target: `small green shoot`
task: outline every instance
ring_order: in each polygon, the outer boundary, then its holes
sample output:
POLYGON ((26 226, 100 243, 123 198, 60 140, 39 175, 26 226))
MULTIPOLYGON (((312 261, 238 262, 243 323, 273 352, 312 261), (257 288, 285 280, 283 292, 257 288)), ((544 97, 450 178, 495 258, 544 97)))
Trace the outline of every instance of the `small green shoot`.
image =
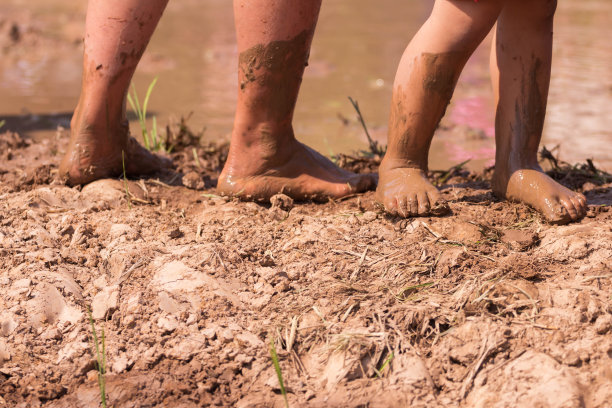
POLYGON ((410 296, 420 291, 420 289, 427 288, 435 284, 433 283, 435 282, 429 282, 427 283, 426 283, 415 285, 408 286, 403 288, 397 293, 396 297, 398 300, 403 301, 408 300, 410 296))
POLYGON ((128 206, 130 210, 132 209, 131 200, 129 191, 127 178, 126 174, 125 159, 125 155, 123 149, 122 152, 122 158, 123 174, 123 178, 126 195, 127 200, 128 202, 128 206))
POLYGON ((466 164, 472 160, 468 159, 452 167, 445 171, 442 171, 440 176, 436 181, 435 179, 434 184, 438 187, 442 186, 455 172, 456 171, 461 170, 465 165, 466 164))
POLYGON ((192 151, 195 163, 198 168, 201 168, 201 164, 198 155, 196 147, 192 148, 192 151))
POLYGON ((354 100, 349 96, 348 98, 351 103, 356 111, 361 124, 365 132, 369 145, 370 153, 376 156, 383 157, 386 152, 386 147, 379 146, 377 142, 372 139, 366 126, 365 121, 359 107, 358 102, 354 100))
POLYGON ((134 83, 131 84, 132 92, 127 95, 128 101, 132 109, 136 113, 141 128, 142 136, 145 147, 150 151, 167 151, 167 148, 158 135, 156 117, 154 116, 152 120, 152 128, 150 132, 148 129, 146 123, 148 105, 153 89, 157 83, 158 77, 155 77, 148 87, 141 107, 134 83))
POLYGON ((279 383, 281 392, 283 396, 286 408, 289 408, 289 405, 286 391, 283 380, 282 373, 280 366, 278 357, 275 346, 274 339, 270 338, 270 353, 279 383))
POLYGON ((0 128, 1 128, 5 125, 6 121, 5 120, 1 120, 3 121, 0 121, 0 128))
POLYGON ((106 355, 105 334, 104 327, 101 328, 101 341, 97 334, 93 317, 90 309, 88 307, 88 313, 92 331, 95 351, 95 356, 97 364, 98 376, 98 384, 100 392, 101 404, 102 408, 107 408, 106 395, 106 380, 105 376, 106 372, 106 355))
POLYGON ((210 193, 203 193, 202 196, 206 198, 222 198, 222 196, 210 193))
POLYGON ((394 354, 395 353, 391 352, 384 361, 380 368, 375 371, 377 376, 377 377, 382 378, 381 374, 382 375, 385 369, 390 363, 393 359, 394 358, 394 354))

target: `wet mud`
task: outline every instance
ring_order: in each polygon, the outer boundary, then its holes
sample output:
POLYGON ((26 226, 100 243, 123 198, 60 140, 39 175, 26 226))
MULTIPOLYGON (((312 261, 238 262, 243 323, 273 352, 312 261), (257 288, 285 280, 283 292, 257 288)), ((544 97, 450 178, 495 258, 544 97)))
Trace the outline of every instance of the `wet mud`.
MULTIPOLYGON (((107 388, 111 406, 283 406, 282 397, 268 349, 270 338, 275 342, 291 406, 317 407, 474 406, 606 407, 612 397, 612 298, 612 210, 612 183, 604 178, 565 178, 589 198, 589 214, 581 222, 561 227, 550 226, 526 206, 499 201, 490 192, 490 173, 476 174, 461 169, 431 174, 452 211, 451 217, 402 219, 385 216, 376 205, 372 192, 325 204, 297 203, 279 194, 269 205, 233 201, 217 195, 214 186, 228 149, 204 143, 196 145, 197 161, 189 145, 197 135, 185 131, 176 134, 177 151, 172 156, 180 172, 127 181, 131 208, 121 179, 104 179, 76 189, 57 183, 57 161, 67 146, 67 131, 38 144, 9 131, 0 135, 3 158, 0 167, 0 404, 13 407, 70 407, 97 406, 99 395, 87 307, 91 308, 98 328, 105 326, 108 365, 107 388)), ((343 163, 357 171, 364 163, 344 157, 343 163)))
POLYGON ((546 98, 542 96, 540 89, 543 80, 548 74, 542 71, 544 68, 540 59, 534 56, 530 62, 528 62, 528 67, 523 66, 523 72, 521 80, 521 91, 515 103, 515 108, 514 121, 509 124, 510 129, 507 133, 508 137, 513 136, 512 141, 508 143, 509 150, 508 155, 512 151, 524 160, 529 159, 534 159, 534 153, 537 151, 545 121, 546 109, 546 98))
POLYGON ((238 60, 240 76, 239 80, 241 92, 245 91, 252 83, 259 88, 255 92, 261 96, 251 103, 252 107, 268 106, 272 112, 280 118, 285 118, 292 113, 295 106, 294 97, 300 86, 304 69, 308 65, 309 49, 313 34, 311 30, 305 30, 291 40, 270 42, 269 44, 258 44, 240 54, 238 60), (267 89, 274 89, 273 93, 264 92, 267 89))
POLYGON ((426 92, 435 92, 444 101, 450 101, 460 74, 460 69, 455 70, 451 68, 459 66, 458 61, 462 61, 466 59, 464 53, 454 52, 437 54, 424 53, 419 57, 418 64, 422 66, 422 70, 429 73, 425 78, 423 82, 423 86, 426 92))

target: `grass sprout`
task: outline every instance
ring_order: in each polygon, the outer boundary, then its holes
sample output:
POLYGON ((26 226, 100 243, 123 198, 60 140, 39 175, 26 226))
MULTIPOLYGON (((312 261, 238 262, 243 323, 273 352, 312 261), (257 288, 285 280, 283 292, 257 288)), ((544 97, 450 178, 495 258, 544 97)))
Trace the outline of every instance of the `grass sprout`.
POLYGON ((377 376, 377 377, 381 378, 384 371, 386 367, 390 364, 394 357, 394 353, 392 351, 387 357, 379 368, 375 371, 377 376))
POLYGON ((438 187, 442 186, 444 184, 454 175, 458 172, 463 169, 466 164, 472 160, 468 159, 460 163, 451 167, 445 171, 433 171, 433 173, 438 174, 438 177, 435 179, 433 184, 438 187))
POLYGON ((384 156, 386 151, 386 147, 380 146, 377 141, 373 140, 371 136, 365 123, 365 121, 361 112, 357 101, 352 99, 353 98, 349 96, 348 98, 351 103, 356 111, 360 122, 365 132, 368 141, 370 152, 368 152, 372 155, 380 157, 384 156))
POLYGON ((93 338, 95 353, 95 358, 97 363, 98 379, 98 384, 100 392, 101 404, 103 408, 107 408, 106 393, 106 377, 105 379, 106 371, 106 353, 105 334, 104 327, 101 328, 101 335, 99 338, 91 311, 88 307, 88 312, 93 338))
POLYGON ((198 153, 196 147, 192 148, 193 157, 197 167, 200 168, 202 167, 199 158, 198 153))
POLYGON ((434 281, 421 284, 413 285, 402 288, 395 296, 400 301, 405 301, 409 299, 411 295, 418 293, 422 289, 430 287, 434 285, 434 281))
POLYGON ((279 383, 280 389, 283 396, 286 408, 289 408, 288 398, 287 397, 287 393, 284 385, 282 373, 280 366, 278 357, 275 346, 274 339, 270 339, 270 349, 269 349, 272 360, 279 383))
POLYGON ((140 126, 145 147, 150 151, 168 151, 166 145, 158 134, 156 117, 152 117, 152 127, 150 131, 147 126, 146 121, 148 105, 152 92, 157 82, 158 77, 155 77, 149 85, 145 94, 143 102, 141 106, 134 83, 131 84, 132 91, 127 96, 128 101, 132 109, 137 115, 140 126))
POLYGON ((210 193, 203 193, 202 196, 206 198, 222 198, 222 196, 210 193))
POLYGON ((131 200, 129 191, 127 178, 126 174, 125 159, 125 155, 123 149, 122 152, 122 158, 123 174, 123 178, 126 195, 127 200, 128 202, 128 206, 130 210, 132 209, 131 200))
POLYGON ((5 125, 6 121, 5 120, 1 120, 0 123, 0 128, 1 128, 5 125))

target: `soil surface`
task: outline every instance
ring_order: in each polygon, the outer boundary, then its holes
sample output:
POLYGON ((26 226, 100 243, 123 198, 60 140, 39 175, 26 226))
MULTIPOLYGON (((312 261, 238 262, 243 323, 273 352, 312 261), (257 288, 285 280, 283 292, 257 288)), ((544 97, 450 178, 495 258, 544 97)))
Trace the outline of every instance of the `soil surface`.
MULTIPOLYGON (((227 154, 227 146, 197 145, 195 136, 179 125, 172 155, 177 170, 142 180, 103 179, 81 188, 68 188, 56 181, 57 165, 67 143, 67 132, 59 130, 56 138, 35 143, 11 131, 0 134, 0 407, 96 407, 100 400, 92 331, 87 310, 91 309, 98 333, 105 327, 108 403, 113 407, 285 406, 270 354, 270 341, 275 343, 290 407, 609 407, 612 396, 612 185, 602 174, 588 179, 586 166, 550 174, 585 194, 589 202, 589 215, 579 223, 559 227, 544 224, 538 214, 526 207, 497 200, 490 192, 488 174, 479 175, 458 169, 434 174, 453 214, 440 218, 399 219, 386 217, 374 203, 372 192, 328 203, 294 203, 287 196, 273 196, 272 205, 235 201, 217 195, 213 186, 227 154)), ((376 171, 376 161, 343 157, 338 161, 347 168, 376 171)))

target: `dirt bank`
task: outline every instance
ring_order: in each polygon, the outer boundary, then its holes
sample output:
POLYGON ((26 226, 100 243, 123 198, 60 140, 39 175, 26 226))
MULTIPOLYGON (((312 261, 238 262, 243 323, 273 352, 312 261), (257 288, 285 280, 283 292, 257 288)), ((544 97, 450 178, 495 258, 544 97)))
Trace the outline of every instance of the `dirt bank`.
POLYGON ((596 179, 579 182, 589 200, 589 216, 577 224, 559 227, 546 225, 527 207, 500 202, 489 193, 487 177, 456 171, 440 177, 445 198, 449 200, 454 215, 442 218, 396 219, 384 217, 375 206, 370 193, 324 204, 294 204, 279 197, 272 206, 231 201, 215 195, 213 187, 226 150, 199 146, 197 163, 189 147, 173 156, 184 177, 176 172, 129 182, 130 204, 121 180, 101 180, 78 190, 55 183, 56 165, 67 141, 64 131, 55 139, 33 144, 14 133, 0 135, 0 407, 94 407, 99 401, 91 331, 86 310, 91 306, 98 327, 105 326, 108 364, 107 391, 110 407, 195 406, 279 407, 284 405, 269 352, 269 340, 274 339, 291 406, 311 407, 476 406, 607 407, 612 399, 612 267, 612 185, 596 179))

